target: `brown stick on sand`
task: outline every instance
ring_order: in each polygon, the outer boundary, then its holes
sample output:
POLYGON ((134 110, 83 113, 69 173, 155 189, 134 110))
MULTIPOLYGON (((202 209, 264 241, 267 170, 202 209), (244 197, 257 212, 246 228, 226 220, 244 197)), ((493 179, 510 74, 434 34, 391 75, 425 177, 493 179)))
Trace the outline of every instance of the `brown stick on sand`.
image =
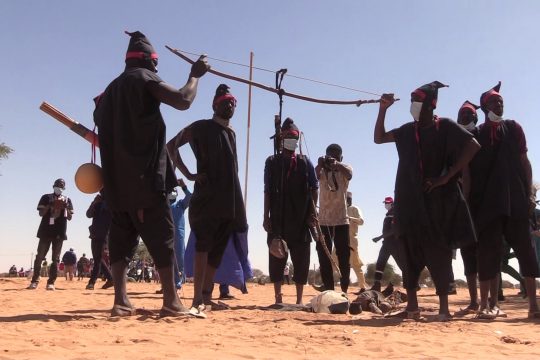
POLYGON ((78 122, 74 120, 53 106, 46 102, 44 102, 40 105, 40 109, 46 113, 57 120, 61 123, 80 136, 97 147, 99 147, 98 135, 94 132, 78 122))

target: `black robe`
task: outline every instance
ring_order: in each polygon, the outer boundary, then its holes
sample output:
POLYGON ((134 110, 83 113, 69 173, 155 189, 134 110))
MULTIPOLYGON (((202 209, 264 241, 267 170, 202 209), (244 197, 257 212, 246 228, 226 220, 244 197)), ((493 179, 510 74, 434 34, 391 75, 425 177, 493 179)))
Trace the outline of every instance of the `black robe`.
POLYGON ((289 245, 299 242, 307 242, 311 241, 308 225, 308 217, 311 212, 312 204, 312 199, 311 190, 308 179, 308 165, 305 156, 296 155, 296 167, 289 172, 291 160, 283 157, 283 155, 277 156, 270 156, 265 163, 265 174, 268 170, 268 182, 264 187, 268 189, 270 197, 270 216, 273 233, 268 235, 269 241, 277 235, 281 236, 289 245), (281 183, 283 179, 283 191, 281 191, 281 183))
POLYGON ((474 231, 467 204, 458 183, 458 175, 454 177, 446 184, 434 189, 429 193, 424 192, 423 183, 425 179, 441 177, 455 163, 464 145, 472 138, 472 134, 465 130, 450 119, 440 118, 430 128, 416 128, 415 123, 408 123, 392 131, 394 135, 399 158, 395 187, 395 202, 394 209, 395 213, 396 233, 410 238, 421 234, 428 241, 437 242, 442 246, 456 248, 477 240, 474 231))
POLYGON ((161 78, 146 68, 127 68, 124 72, 109 85, 97 102, 94 114, 94 120, 99 130, 100 153, 104 179, 104 193, 110 209, 114 211, 123 211, 154 207, 177 185, 173 167, 166 149, 166 127, 159 108, 160 102, 152 96, 147 87, 148 82, 162 82, 161 78))
POLYGON ((205 227, 209 221, 231 221, 231 231, 241 232, 247 230, 247 219, 238 174, 238 167, 235 134, 233 130, 225 127, 210 119, 211 120, 200 120, 193 123, 186 128, 191 132, 191 138, 190 145, 197 161, 197 174, 206 174, 208 180, 205 184, 195 183, 193 195, 190 201, 189 219, 191 227, 196 233, 205 227))
POLYGON ((519 125, 514 120, 502 120, 495 133, 492 135, 490 126, 484 123, 480 126, 476 138, 482 147, 470 164, 471 174, 471 188, 470 199, 471 211, 478 230, 482 229, 493 220, 501 216, 506 216, 516 218, 528 218, 529 199, 530 189, 528 189, 525 173, 521 163, 520 140, 524 140, 524 134, 519 125), (498 140, 492 139, 494 135, 498 140))

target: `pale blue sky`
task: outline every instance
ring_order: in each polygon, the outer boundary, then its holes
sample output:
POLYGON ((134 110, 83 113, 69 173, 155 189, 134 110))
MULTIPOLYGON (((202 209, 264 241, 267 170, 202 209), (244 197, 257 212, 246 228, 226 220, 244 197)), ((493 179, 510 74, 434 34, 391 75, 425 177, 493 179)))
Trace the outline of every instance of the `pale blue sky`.
MULTIPOLYGON (((0 99, 0 139, 15 149, 14 153, 0 164, 0 271, 6 271, 11 264, 28 267, 37 245, 36 232, 40 220, 35 208, 40 196, 51 191, 54 178, 66 178, 68 195, 72 198, 76 213, 68 228, 68 239, 64 247, 89 254, 88 221, 84 214, 93 197, 76 191, 73 176, 78 166, 90 160, 90 145, 38 109, 42 101, 48 101, 88 127, 92 126, 93 99, 123 70, 128 37, 122 32, 139 30, 147 35, 160 55, 159 74, 165 81, 178 87, 185 83, 190 67, 165 49, 164 45, 248 64, 250 51, 255 52, 254 65, 271 69, 288 68, 289 73, 377 93, 393 92, 402 99, 389 110, 386 127, 393 128, 409 121, 409 94, 415 88, 434 79, 451 85, 439 92, 438 115, 454 118, 461 104, 467 99, 478 103, 479 95, 501 80, 505 106, 505 116, 519 121, 527 134, 530 158, 535 172, 539 165, 539 147, 533 135, 538 133, 536 88, 540 79, 538 42, 540 5, 537 1, 358 1, 128 1, 0 1, 0 36, 3 53, 0 62, 4 70, 2 95, 0 99)), ((340 143, 344 150, 344 161, 354 166, 354 175, 350 186, 356 204, 362 209, 366 223, 360 230, 360 252, 365 263, 375 261, 380 245, 369 240, 380 233, 384 214, 382 199, 392 193, 398 156, 393 145, 374 145, 372 135, 378 106, 330 106, 285 99, 284 116, 291 116, 306 135, 311 157, 315 160, 331 142, 340 143)), ((262 222, 262 179, 264 160, 272 151, 273 116, 278 110, 278 96, 255 89, 253 93, 248 207, 250 228, 250 256, 253 266, 267 272, 267 251, 262 222)), ((242 184, 244 180, 247 106, 247 86, 208 74, 201 80, 198 95, 191 109, 182 113, 162 105, 169 139, 192 121, 211 116, 211 102, 215 88, 221 82, 228 82, 239 101, 233 124, 237 132, 242 184)), ((336 99, 375 98, 368 95, 287 78, 282 85, 287 90, 315 97, 336 99)), ((247 69, 209 60, 215 69, 247 77, 247 69)), ((274 75, 255 71, 254 80, 273 86, 274 75)), ((456 277, 464 278, 459 258, 454 264, 456 277)), ((313 250, 311 262, 318 263, 313 250)))

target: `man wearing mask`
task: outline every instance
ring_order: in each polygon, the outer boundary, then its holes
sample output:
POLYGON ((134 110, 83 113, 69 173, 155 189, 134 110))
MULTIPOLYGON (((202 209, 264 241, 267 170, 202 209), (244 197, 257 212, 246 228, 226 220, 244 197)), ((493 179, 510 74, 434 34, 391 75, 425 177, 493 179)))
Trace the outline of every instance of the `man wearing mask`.
POLYGON ((420 315, 417 297, 417 285, 421 271, 427 266, 434 281, 439 299, 439 318, 444 321, 450 317, 448 306, 449 285, 452 280, 452 250, 462 238, 469 238, 468 234, 473 231, 472 224, 463 217, 468 213, 466 203, 459 190, 457 182, 461 171, 467 165, 480 147, 471 134, 449 119, 440 118, 434 115, 438 96, 438 89, 447 86, 437 81, 422 86, 411 93, 411 114, 414 121, 407 123, 387 133, 384 123, 387 110, 394 102, 393 94, 384 94, 381 98, 379 112, 374 131, 374 140, 377 144, 395 142, 399 158, 395 188, 395 204, 394 208, 397 234, 404 246, 404 284, 408 297, 406 310, 393 315, 400 317, 419 319, 420 315))
MULTIPOLYGON (((349 182, 352 178, 353 170, 351 166, 343 163, 342 148, 337 144, 332 144, 327 147, 325 156, 319 158, 315 171, 320 182, 319 215, 319 221, 325 240, 326 245, 329 251, 335 246, 341 275, 340 282, 341 290, 346 294, 350 281, 350 258, 349 219, 347 211, 347 202, 346 198, 349 182)), ((320 242, 316 243, 316 248, 318 255, 323 286, 314 288, 319 291, 334 290, 334 282, 332 264, 320 242)))
MULTIPOLYGON (((459 310, 455 315, 461 316, 477 312, 479 307, 477 285, 477 245, 474 241, 461 248, 460 251, 464 266, 464 271, 467 283, 470 299, 469 305, 465 308, 459 310)), ((478 132, 477 124, 478 120, 477 110, 481 107, 467 100, 463 103, 458 112, 457 123, 472 134, 476 136, 478 132)), ((467 200, 470 189, 470 180, 468 171, 463 171, 462 183, 465 197, 467 200)))
POLYGON ((190 203, 189 219, 191 228, 196 238, 194 264, 194 296, 190 313, 195 316, 204 317, 204 311, 209 304, 211 310, 217 310, 221 307, 211 301, 214 284, 214 275, 220 264, 230 236, 232 232, 241 232, 247 230, 247 219, 238 174, 238 166, 236 148, 236 135, 230 123, 236 107, 236 98, 231 94, 227 85, 221 83, 216 90, 212 105, 214 113, 212 119, 196 121, 179 132, 166 146, 174 164, 188 180, 195 181, 194 190, 190 203), (191 173, 184 163, 178 149, 189 142, 197 163, 197 173, 191 173))
POLYGON ((128 316, 137 313, 127 296, 126 277, 129 263, 138 244, 138 235, 142 238, 155 262, 163 287, 163 303, 160 316, 174 316, 186 310, 177 296, 174 281, 174 226, 167 195, 176 185, 176 177, 165 146, 166 128, 159 106, 164 103, 180 110, 188 110, 196 95, 199 78, 205 74, 208 68, 204 56, 193 64, 186 84, 179 90, 165 83, 157 74, 158 55, 145 35, 137 31, 129 34, 130 40, 125 59, 126 66, 124 72, 111 82, 104 92, 95 99, 94 121, 99 130, 100 151, 104 182, 103 194, 111 211, 112 221, 109 237, 110 260, 115 292, 114 304, 111 316, 128 316))
POLYGON ((372 239, 375 243, 383 239, 383 243, 380 249, 376 265, 374 280, 374 284, 370 290, 381 291, 381 283, 386 265, 390 256, 392 256, 398 265, 398 266, 403 273, 404 269, 402 268, 401 257, 403 256, 399 250, 400 248, 397 237, 394 234, 393 226, 394 222, 394 202, 392 197, 386 197, 383 202, 384 206, 387 211, 383 223, 382 235, 372 239))
MULTIPOLYGON (((310 262, 310 247, 311 237, 309 231, 309 226, 314 224, 313 204, 317 202, 317 195, 318 183, 313 165, 307 157, 296 153, 300 132, 292 119, 287 118, 281 127, 282 153, 266 158, 264 174, 264 214, 263 225, 268 235, 267 242, 270 247, 272 241, 281 240, 285 241, 289 250, 294 268, 293 280, 296 286, 296 304, 302 304, 303 288, 307 282, 310 262)), ((288 258, 288 253, 282 259, 269 252, 269 268, 270 280, 274 283, 275 303, 283 303, 281 289, 288 258)))
POLYGON ((480 106, 485 115, 485 121, 479 127, 476 137, 482 148, 470 164, 471 189, 469 199, 472 213, 478 233, 477 265, 480 284, 480 307, 478 317, 491 319, 497 316, 505 316, 498 306, 498 297, 499 275, 501 268, 501 257, 504 239, 514 251, 520 266, 520 271, 524 278, 529 304, 529 318, 540 318, 540 312, 537 302, 535 277, 540 276, 535 254, 530 240, 529 227, 529 218, 536 205, 532 188, 532 170, 527 154, 526 138, 520 124, 513 120, 504 120, 502 116, 504 107, 503 99, 499 92, 501 82, 481 95, 480 106))
POLYGON ((44 261, 48 251, 52 246, 52 259, 46 290, 55 290, 55 285, 63 242, 67 237, 66 233, 67 227, 67 221, 72 219, 73 211, 73 206, 70 199, 62 193, 65 189, 64 179, 56 179, 53 185, 53 193, 43 195, 40 200, 37 207, 39 214, 42 218, 40 224, 37 235, 39 239, 36 258, 34 262, 33 276, 27 289, 36 289, 39 283, 42 261, 44 261))

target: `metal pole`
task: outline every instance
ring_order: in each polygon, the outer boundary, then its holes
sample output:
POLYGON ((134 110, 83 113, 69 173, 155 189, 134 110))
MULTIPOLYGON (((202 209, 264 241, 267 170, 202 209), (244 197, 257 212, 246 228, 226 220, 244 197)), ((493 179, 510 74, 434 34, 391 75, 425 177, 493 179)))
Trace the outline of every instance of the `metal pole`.
POLYGON ((251 110, 252 84, 251 86, 253 71, 253 59, 254 55, 253 52, 250 52, 250 66, 249 79, 250 83, 248 87, 248 105, 247 128, 247 135, 246 152, 245 175, 244 198, 244 203, 247 213, 248 184, 249 157, 250 139, 250 128, 251 110))

